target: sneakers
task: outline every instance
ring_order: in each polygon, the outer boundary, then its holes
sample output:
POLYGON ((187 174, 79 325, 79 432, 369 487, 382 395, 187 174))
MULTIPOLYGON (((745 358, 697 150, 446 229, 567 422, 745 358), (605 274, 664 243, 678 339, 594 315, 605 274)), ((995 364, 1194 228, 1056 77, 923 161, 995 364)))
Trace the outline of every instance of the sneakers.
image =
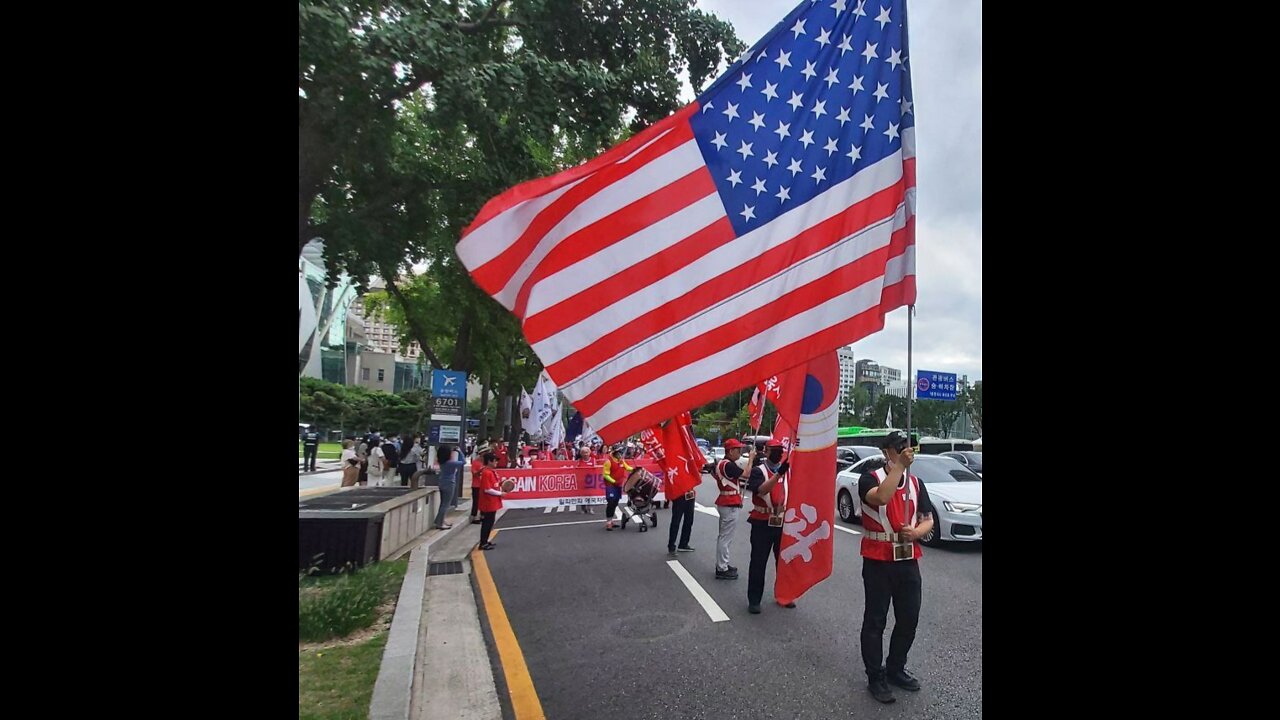
POLYGON ((482 520, 478 518, 475 518, 471 519, 470 524, 481 524, 482 520))
POLYGON ((900 670, 889 670, 886 677, 889 683, 906 690, 914 692, 919 691, 921 688, 919 681, 908 673, 905 668, 900 670))
POLYGON ((483 544, 479 546, 479 549, 486 551, 492 550, 496 547, 493 542, 488 542, 490 543, 483 544))
POLYGON ((680 552, 695 552, 694 548, 690 547, 677 547, 677 551, 680 552))
POLYGON ((751 604, 748 608, 749 613, 754 614, 760 614, 761 610, 760 605, 756 604, 751 604))
POLYGON ((443 525, 438 525, 437 524, 436 529, 443 530, 448 530, 450 529, 454 526, 450 524, 441 524, 443 525))
POLYGON ((723 570, 717 569, 715 573, 716 579, 722 579, 731 580, 738 579, 738 575, 735 568, 731 568, 728 570, 723 570))
POLYGON ((614 529, 614 521, 609 519, 606 523, 605 528, 606 530, 610 531, 614 529))
POLYGON ((878 675, 869 678, 868 687, 870 694, 877 700, 882 703, 893 703, 896 699, 889 688, 884 675, 878 675))
POLYGON ((667 557, 672 558, 678 557, 676 551, 672 549, 668 549, 667 557))
POLYGON ((738 568, 731 565, 728 566, 728 571, 733 573, 737 573, 739 569, 738 568))
POLYGON ((797 607, 796 603, 793 601, 784 605, 780 604, 783 608, 793 609, 797 607))

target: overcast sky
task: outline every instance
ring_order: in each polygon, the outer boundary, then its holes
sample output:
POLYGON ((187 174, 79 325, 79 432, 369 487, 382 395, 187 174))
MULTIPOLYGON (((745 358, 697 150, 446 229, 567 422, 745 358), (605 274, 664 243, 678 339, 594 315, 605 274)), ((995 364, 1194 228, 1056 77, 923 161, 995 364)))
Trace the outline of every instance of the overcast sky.
MULTIPOLYGON (((917 134, 918 167, 917 244, 917 302, 913 336, 913 367, 982 379, 981 268, 981 0, 916 0, 908 3, 909 43, 917 134)), ((795 0, 698 0, 698 6, 731 23, 742 41, 750 47, 796 6, 795 0)), ((871 359, 907 373, 907 309, 892 311, 883 330, 853 345, 857 359, 871 359)))

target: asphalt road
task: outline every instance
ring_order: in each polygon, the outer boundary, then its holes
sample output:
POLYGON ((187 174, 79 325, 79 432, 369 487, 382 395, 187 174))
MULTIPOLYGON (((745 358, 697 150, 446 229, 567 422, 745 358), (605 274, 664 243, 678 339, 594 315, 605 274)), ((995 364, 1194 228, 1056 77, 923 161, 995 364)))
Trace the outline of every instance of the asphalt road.
MULTIPOLYGON (((858 639, 864 602, 857 534, 837 531, 834 574, 798 600, 796 609, 784 609, 772 602, 773 562, 768 569, 762 615, 749 615, 746 598, 750 530, 742 509, 731 554, 741 578, 730 582, 713 578, 717 518, 701 511, 695 515, 691 543, 696 552, 678 554, 677 560, 730 619, 716 623, 668 564, 666 550, 669 510, 659 510, 659 527, 644 534, 629 530, 605 532, 599 507, 595 515, 510 509, 498 524, 497 548, 485 555, 548 719, 623 717, 640 718, 981 718, 981 601, 982 553, 980 544, 926 548, 921 563, 924 586, 921 619, 907 667, 924 685, 918 694, 894 688, 898 702, 883 706, 868 695, 858 639)), ((704 474, 698 502, 710 509, 715 497, 714 482, 704 474)), ((860 533, 862 526, 837 522, 837 526, 860 533)), ((884 649, 894 623, 891 613, 884 649)))

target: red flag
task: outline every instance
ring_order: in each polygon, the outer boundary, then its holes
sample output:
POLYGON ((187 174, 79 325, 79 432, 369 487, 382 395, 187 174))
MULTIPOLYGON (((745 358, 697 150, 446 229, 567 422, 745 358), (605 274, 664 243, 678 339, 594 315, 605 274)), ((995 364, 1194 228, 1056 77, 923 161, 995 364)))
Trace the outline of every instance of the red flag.
POLYGON ((800 413, 800 406, 805 386, 806 365, 799 365, 771 379, 764 384, 772 383, 770 392, 778 414, 771 437, 782 441, 785 455, 789 455, 795 442, 797 419, 800 413))
POLYGON ((758 432, 762 422, 765 405, 768 400, 772 400, 776 403, 778 398, 779 378, 775 375, 766 380, 759 383, 753 392, 749 407, 750 411, 750 424, 754 431, 758 432))
POLYGON ((653 427, 647 428, 640 433, 639 440, 640 444, 644 451, 655 459, 661 461, 664 455, 661 437, 663 431, 661 425, 654 425, 653 427))
POLYGON ((685 412, 670 421, 663 430, 663 446, 664 456, 661 463, 666 473, 663 487, 665 497, 669 500, 673 500, 694 489, 701 481, 701 469, 706 462, 693 439, 689 422, 690 418, 689 413, 685 412))
POLYGON ((783 382, 783 402, 779 404, 780 426, 786 419, 796 430, 794 451, 790 456, 790 469, 787 476, 787 505, 775 585, 775 597, 780 604, 789 604, 832 573, 833 563, 835 509, 834 494, 836 467, 835 449, 838 420, 839 364, 835 353, 831 352, 818 357, 800 368, 802 374, 789 371, 783 382))

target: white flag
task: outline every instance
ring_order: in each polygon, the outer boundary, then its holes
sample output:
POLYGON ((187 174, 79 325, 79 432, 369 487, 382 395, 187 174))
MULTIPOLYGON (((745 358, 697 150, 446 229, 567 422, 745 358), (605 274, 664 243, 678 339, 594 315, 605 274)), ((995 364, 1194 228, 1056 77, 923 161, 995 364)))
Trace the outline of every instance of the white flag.
POLYGON ((554 409, 553 405, 556 391, 549 377, 544 371, 540 375, 533 394, 531 406, 532 421, 529 428, 531 435, 541 432, 546 427, 548 418, 552 416, 554 409))
POLYGON ((886 420, 886 428, 893 428, 892 422, 892 418, 891 414, 892 408, 890 404, 887 411, 886 420))
POLYGON ((532 398, 522 387, 519 404, 520 414, 521 418, 526 420, 530 417, 532 406, 532 398))

